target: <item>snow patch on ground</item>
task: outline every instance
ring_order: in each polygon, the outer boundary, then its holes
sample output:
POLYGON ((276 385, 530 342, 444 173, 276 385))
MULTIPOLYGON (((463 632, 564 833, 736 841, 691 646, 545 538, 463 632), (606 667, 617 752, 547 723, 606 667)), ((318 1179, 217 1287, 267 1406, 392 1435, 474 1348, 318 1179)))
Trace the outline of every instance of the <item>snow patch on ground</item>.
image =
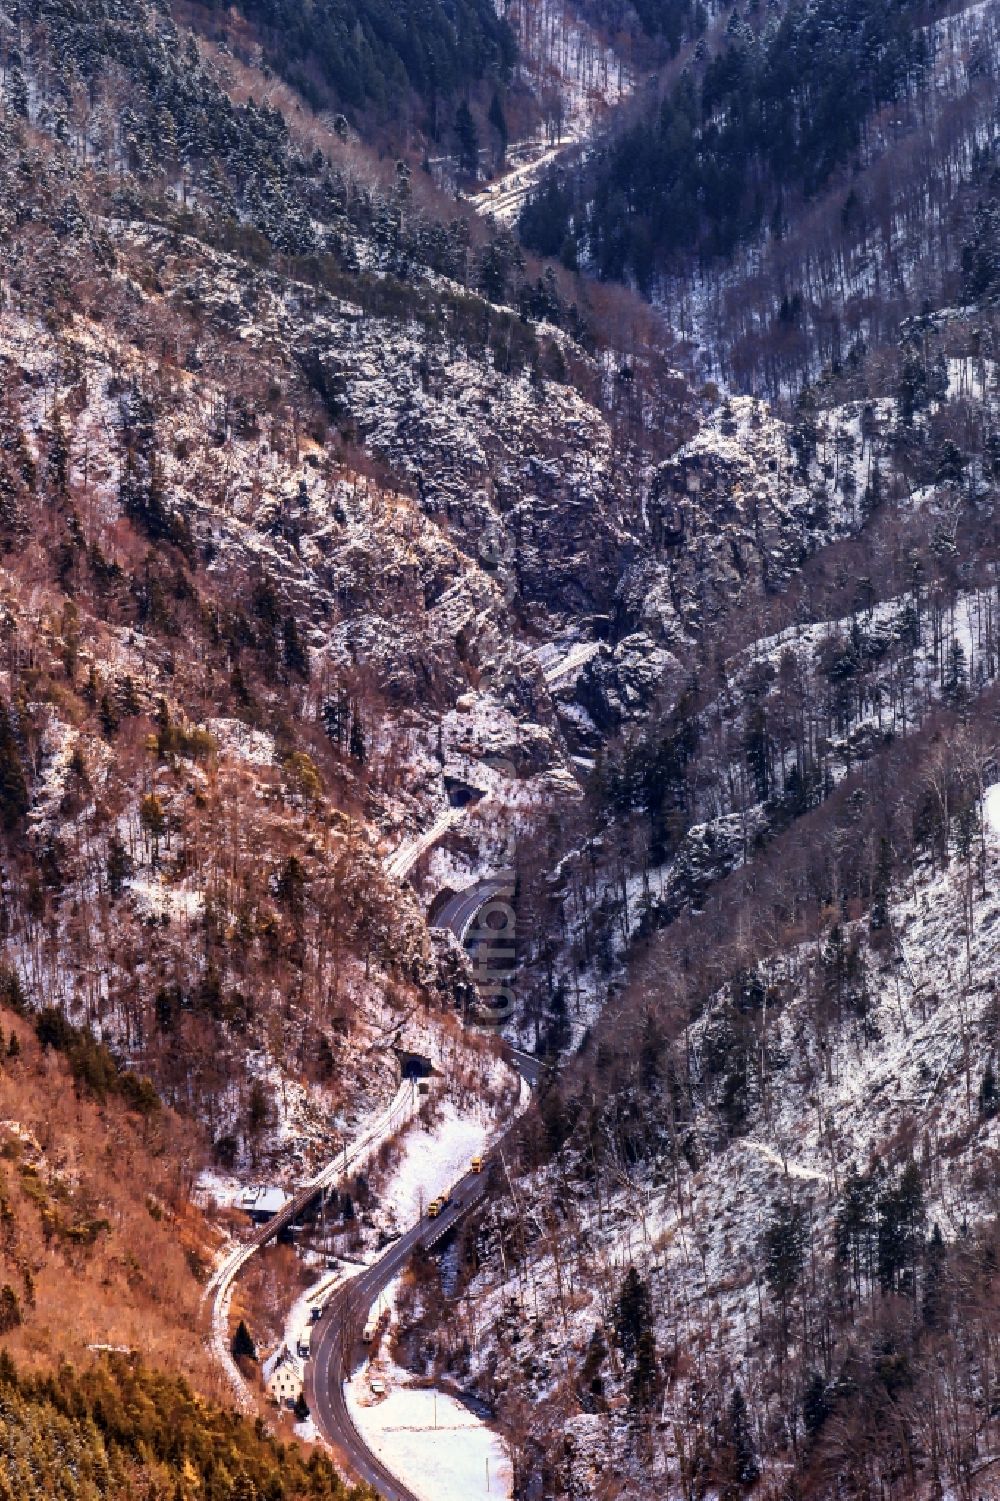
POLYGON ((400 1227, 407 1227, 421 1217, 430 1201, 452 1186, 469 1171, 471 1159, 485 1150, 489 1134, 486 1121, 459 1112, 452 1100, 446 1100, 441 1107, 439 1118, 429 1130, 418 1121, 413 1124, 403 1139, 401 1156, 380 1197, 383 1205, 400 1227))
POLYGON ((195 1201, 208 1207, 223 1207, 232 1208, 238 1204, 245 1190, 245 1185, 236 1175, 223 1173, 213 1168, 203 1168, 196 1178, 192 1196, 195 1201))
MULTIPOLYGON (((413 1385, 411 1376, 387 1355, 391 1335, 387 1331, 377 1355, 364 1363, 344 1386, 349 1415, 365 1441, 387 1467, 423 1501, 499 1501, 512 1496, 513 1476, 511 1465, 499 1436, 465 1404, 445 1392, 413 1385), (372 1391, 372 1381, 382 1382, 384 1393, 372 1391)), ((394 1319, 398 1280, 385 1289, 379 1304, 394 1319)))
POLYGON ((354 1383, 347 1387, 349 1411, 370 1449, 424 1501, 494 1501, 512 1496, 512 1470, 498 1436, 460 1402, 446 1394, 427 1389, 404 1386, 393 1387, 380 1402, 366 1407, 356 1400, 354 1383))
POLYGON ((983 811, 984 821, 988 832, 1000 840, 1000 783, 997 783, 986 790, 984 797, 984 807, 983 811))
POLYGON ((205 727, 216 741, 220 749, 228 755, 249 765, 264 766, 273 764, 275 751, 274 740, 269 733, 255 729, 234 718, 213 718, 206 721, 205 727))
POLYGON ((162 877, 139 875, 128 881, 128 887, 141 911, 153 919, 162 920, 185 919, 190 922, 199 918, 204 910, 204 894, 200 891, 181 886, 171 886, 164 883, 162 877))

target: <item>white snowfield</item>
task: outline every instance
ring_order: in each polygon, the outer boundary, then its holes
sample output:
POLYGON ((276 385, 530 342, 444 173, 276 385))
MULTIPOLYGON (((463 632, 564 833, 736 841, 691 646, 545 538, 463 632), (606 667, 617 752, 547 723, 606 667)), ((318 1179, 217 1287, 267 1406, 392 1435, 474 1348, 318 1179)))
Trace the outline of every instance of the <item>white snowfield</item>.
MULTIPOLYGON (((211 1323, 210 1346, 229 1382, 239 1408, 250 1413, 256 1409, 255 1399, 232 1356, 229 1339, 229 1311, 235 1278, 261 1245, 258 1239, 236 1246, 221 1263, 206 1287, 203 1300, 211 1299, 211 1323)), ((371 1157, 410 1115, 416 1106, 412 1083, 403 1082, 390 1104, 361 1134, 353 1144, 342 1151, 302 1187, 317 1188, 333 1186, 351 1169, 355 1169, 371 1157)))
POLYGON ((364 1370, 346 1387, 349 1415, 366 1442, 384 1464, 423 1501, 504 1501, 512 1495, 513 1471, 498 1435, 461 1403, 445 1393, 394 1383, 399 1368, 389 1366, 378 1373, 386 1381, 387 1393, 381 1401, 369 1401, 364 1370))
POLYGON ((490 1134, 486 1123, 480 1119, 459 1114, 453 1102, 447 1099, 442 1106, 439 1118, 428 1131, 417 1122, 413 1124, 402 1139, 402 1154, 379 1198, 382 1206, 394 1217, 397 1226, 405 1228, 421 1217, 430 1201, 452 1186, 469 1171, 472 1159, 486 1150, 490 1134))
POLYGON ((399 1278, 389 1284, 377 1303, 379 1314, 389 1314, 389 1324, 377 1355, 357 1369, 344 1388, 349 1415, 366 1443, 399 1480, 424 1501, 509 1501, 513 1485, 512 1468, 499 1435, 463 1403, 443 1391, 413 1385, 413 1377, 388 1355, 395 1325, 399 1278), (372 1382, 380 1383, 385 1392, 372 1388, 372 1382))

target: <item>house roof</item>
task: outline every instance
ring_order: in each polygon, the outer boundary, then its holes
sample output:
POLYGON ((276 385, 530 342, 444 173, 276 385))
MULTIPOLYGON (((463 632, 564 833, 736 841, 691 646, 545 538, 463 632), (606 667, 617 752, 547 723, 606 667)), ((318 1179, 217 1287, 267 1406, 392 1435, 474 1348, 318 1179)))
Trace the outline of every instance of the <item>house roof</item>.
POLYGON ((296 1392, 301 1388, 303 1377, 302 1362, 283 1344, 264 1364, 263 1372, 265 1383, 271 1392, 291 1391, 296 1392))
POLYGON ((246 1213, 274 1215, 278 1213, 286 1202, 286 1196, 283 1190, 278 1186, 260 1184, 247 1187, 240 1196, 239 1207, 246 1213))

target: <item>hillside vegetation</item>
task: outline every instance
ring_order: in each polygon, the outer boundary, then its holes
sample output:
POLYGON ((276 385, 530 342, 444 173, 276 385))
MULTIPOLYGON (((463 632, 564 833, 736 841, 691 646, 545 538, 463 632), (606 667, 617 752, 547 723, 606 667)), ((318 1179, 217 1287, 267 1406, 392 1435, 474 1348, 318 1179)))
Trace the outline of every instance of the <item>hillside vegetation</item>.
POLYGON ((971 1500, 991 1483, 995 1455, 1000 721, 998 270, 991 7, 540 5, 513 18, 538 55, 519 66, 489 5, 184 7, 26 0, 0 38, 0 977, 0 1483, 18 1495, 67 1494, 231 1499, 342 1495, 328 1463, 227 1414, 204 1341, 203 1288, 248 1228, 232 1205, 250 1181, 295 1189, 375 1129, 370 1163, 344 1170, 309 1231, 251 1262, 226 1309, 257 1398, 305 1283, 384 1253, 498 1127, 518 1088, 493 1033, 539 1056, 536 1097, 458 1237, 411 1268, 385 1350, 414 1383, 446 1380, 489 1404, 515 1457, 515 1498, 971 1500), (470 952, 429 919, 502 879, 515 929, 510 1016, 489 1015, 470 952), (520 224, 544 260, 435 179, 469 188, 485 153, 501 184, 553 164, 520 224), (404 1069, 431 1080, 420 1124, 390 1141, 389 1103, 419 1104, 404 1069), (577 148, 559 143, 566 100, 577 148))
POLYGON ((265 56, 315 108, 335 106, 352 113, 372 109, 380 119, 391 118, 409 90, 416 94, 435 120, 437 110, 484 77, 502 85, 510 71, 515 55, 513 36, 488 0, 460 0, 448 5, 432 0, 400 10, 378 0, 321 0, 307 7, 287 0, 251 0, 240 9, 262 40, 265 56))
POLYGON ((0 1495, 7 1501, 48 1501, 56 1495, 78 1501, 125 1501, 139 1494, 151 1501, 204 1498, 208 1501, 245 1501, 266 1496, 278 1501, 358 1501, 371 1492, 344 1486, 325 1457, 316 1452, 307 1459, 294 1448, 279 1444, 245 1419, 226 1414, 198 1399, 184 1381, 148 1370, 140 1362, 113 1355, 90 1371, 78 1372, 66 1364, 46 1378, 20 1376, 9 1356, 0 1352, 0 1495))
POLYGON ((206 1353, 190 1333, 198 1325, 202 1274, 213 1253, 217 1235, 189 1202, 190 1188, 202 1156, 195 1133, 160 1103, 153 1089, 118 1091, 117 1078, 139 1085, 136 1075, 119 1074, 107 1054, 77 1037, 54 1036, 51 1013, 30 1021, 23 1011, 4 1008, 0 1089, 0 1222, 0 1299, 4 1349, 25 1367, 42 1368, 66 1359, 84 1364, 91 1349, 109 1345, 138 1351, 214 1391, 217 1380, 206 1353))

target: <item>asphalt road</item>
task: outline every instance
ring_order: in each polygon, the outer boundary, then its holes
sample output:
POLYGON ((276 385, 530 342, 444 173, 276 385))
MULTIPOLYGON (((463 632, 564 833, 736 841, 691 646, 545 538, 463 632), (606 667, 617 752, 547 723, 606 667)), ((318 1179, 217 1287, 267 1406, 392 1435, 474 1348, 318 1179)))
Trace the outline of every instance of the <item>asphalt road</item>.
MULTIPOLYGON (((305 1369, 305 1393, 312 1417, 322 1435, 343 1454, 358 1477, 374 1487, 386 1501, 417 1501, 416 1497, 370 1450, 350 1417, 342 1383, 365 1358, 361 1337, 369 1312, 380 1294, 408 1262, 417 1245, 430 1249, 448 1234, 473 1205, 486 1195, 489 1162, 481 1174, 468 1173, 454 1188, 451 1203, 434 1221, 424 1217, 389 1247, 377 1263, 333 1292, 312 1332, 310 1356, 305 1369)), ((477 913, 493 898, 512 892, 511 874, 490 876, 448 898, 437 914, 432 925, 451 930, 462 943, 477 913)), ((537 1085, 541 1070, 539 1059, 515 1049, 508 1049, 508 1058, 532 1089, 537 1085)), ((511 1126, 489 1154, 489 1159, 498 1156, 515 1126, 511 1126)))
POLYGON ((476 915, 490 900, 501 895, 509 896, 513 889, 513 875, 509 873, 485 878, 448 898, 434 918, 431 925, 438 928, 449 928, 462 944, 476 915))
MULTIPOLYGON (((370 1310, 379 1295, 405 1266, 417 1245, 429 1249, 442 1239, 486 1193, 489 1170, 489 1160, 481 1174, 468 1173, 454 1188, 451 1204, 435 1219, 423 1218, 388 1248, 381 1259, 359 1276, 334 1291, 312 1333, 310 1357, 305 1369, 305 1393, 312 1417, 323 1437, 342 1452, 357 1476, 374 1487, 386 1501, 419 1501, 367 1446, 350 1417, 342 1384, 365 1357, 360 1337, 370 1310)), ((510 1050, 511 1061, 532 1088, 537 1083, 541 1065, 533 1056, 510 1050)), ((516 1121, 488 1153, 490 1159, 497 1157, 516 1126, 516 1121)))
POLYGON ((237 1246, 216 1271, 206 1289, 204 1297, 211 1299, 212 1345, 217 1358, 231 1385, 238 1404, 246 1412, 254 1412, 255 1401, 230 1351, 228 1324, 229 1302, 234 1281, 251 1257, 286 1226, 292 1224, 324 1188, 336 1183, 350 1164, 357 1165, 407 1114, 407 1090, 401 1087, 392 1103, 373 1125, 285 1203, 269 1221, 253 1230, 248 1240, 237 1246))

